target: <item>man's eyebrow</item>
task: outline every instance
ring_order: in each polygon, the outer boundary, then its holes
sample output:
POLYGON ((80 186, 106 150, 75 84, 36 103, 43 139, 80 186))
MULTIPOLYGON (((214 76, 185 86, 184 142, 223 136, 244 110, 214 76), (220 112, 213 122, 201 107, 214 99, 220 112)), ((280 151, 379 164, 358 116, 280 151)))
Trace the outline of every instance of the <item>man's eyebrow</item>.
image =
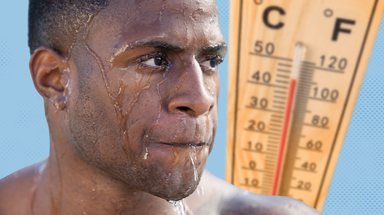
POLYGON ((148 40, 144 40, 138 41, 131 43, 125 44, 124 46, 117 48, 109 58, 108 61, 113 61, 114 58, 119 55, 129 50, 134 50, 134 49, 146 47, 155 48, 161 49, 167 51, 178 51, 183 49, 183 47, 182 47, 165 42, 161 40, 155 39, 152 39, 148 40))
POLYGON ((181 50, 184 48, 182 47, 168 43, 163 41, 155 40, 150 40, 152 41, 148 41, 140 43, 136 46, 143 46, 156 48, 168 51, 176 51, 181 50))
POLYGON ((224 50, 227 50, 227 46, 225 42, 221 43, 214 45, 207 46, 203 48, 204 51, 209 52, 216 52, 224 50))
POLYGON ((135 41, 137 42, 127 44, 120 48, 115 52, 115 55, 126 51, 143 47, 150 47, 157 48, 169 51, 175 51, 183 49, 183 47, 178 46, 159 40, 153 39, 155 40, 149 40, 135 41))
MULTIPOLYGON (((153 40, 149 40, 135 41, 137 42, 127 44, 115 50, 113 54, 108 58, 108 61, 113 61, 114 58, 119 55, 129 50, 131 50, 144 47, 149 47, 161 49, 167 51, 179 51, 185 49, 185 47, 178 46, 161 40, 155 39, 151 39, 153 40)), ((227 46, 225 42, 214 45, 206 46, 201 49, 207 52, 215 52, 225 50, 227 50, 227 46)))

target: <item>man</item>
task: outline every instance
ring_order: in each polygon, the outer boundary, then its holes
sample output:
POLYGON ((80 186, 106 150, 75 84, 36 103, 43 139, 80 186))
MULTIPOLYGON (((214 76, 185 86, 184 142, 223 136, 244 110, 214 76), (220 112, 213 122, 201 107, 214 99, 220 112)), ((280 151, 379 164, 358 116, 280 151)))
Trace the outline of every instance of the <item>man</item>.
MULTIPOLYGON (((35 87, 44 99, 45 108, 50 134, 50 154, 47 159, 17 172, 0 181, 0 214, 38 214, 175 214, 173 206, 166 201, 184 200, 188 214, 318 214, 315 210, 299 201, 288 198, 257 195, 238 189, 204 171, 206 160, 213 146, 217 124, 217 105, 219 90, 218 66, 226 54, 226 45, 219 28, 217 8, 214 1, 172 0, 157 1, 111 0, 107 2, 100 0, 40 0, 31 0, 29 15, 29 44, 31 51, 30 70, 35 87)), ((174 203, 180 206, 181 202, 174 203)))

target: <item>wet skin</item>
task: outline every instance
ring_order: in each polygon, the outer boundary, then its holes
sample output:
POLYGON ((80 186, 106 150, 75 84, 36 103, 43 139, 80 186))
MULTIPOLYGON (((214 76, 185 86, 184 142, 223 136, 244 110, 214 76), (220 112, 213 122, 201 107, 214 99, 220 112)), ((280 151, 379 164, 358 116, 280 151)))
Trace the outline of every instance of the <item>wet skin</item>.
POLYGON ((72 53, 60 53, 46 47, 39 48, 31 57, 30 70, 37 91, 43 96, 50 135, 50 155, 46 160, 19 171, 0 181, 0 214, 174 214, 172 206, 164 200, 179 200, 185 198, 191 214, 319 214, 300 201, 282 197, 273 197, 251 194, 234 187, 204 171, 205 163, 213 146, 217 125, 217 109, 219 90, 219 76, 218 65, 226 54, 226 44, 220 31, 216 3, 210 0, 200 1, 122 1, 111 1, 107 7, 100 10, 80 29, 72 53), (198 196, 195 189, 199 186, 204 187, 204 196, 198 196))

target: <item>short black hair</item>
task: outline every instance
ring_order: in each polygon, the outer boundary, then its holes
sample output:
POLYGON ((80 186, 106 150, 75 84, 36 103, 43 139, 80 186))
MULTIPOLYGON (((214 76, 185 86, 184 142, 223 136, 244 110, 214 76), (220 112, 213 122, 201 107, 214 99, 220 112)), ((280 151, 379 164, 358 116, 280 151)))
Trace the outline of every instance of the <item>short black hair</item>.
POLYGON ((76 41, 77 33, 80 27, 85 25, 89 18, 100 9, 107 6, 107 0, 30 0, 29 3, 28 26, 28 43, 31 55, 38 47, 46 46, 62 53, 70 55, 70 53, 76 41))

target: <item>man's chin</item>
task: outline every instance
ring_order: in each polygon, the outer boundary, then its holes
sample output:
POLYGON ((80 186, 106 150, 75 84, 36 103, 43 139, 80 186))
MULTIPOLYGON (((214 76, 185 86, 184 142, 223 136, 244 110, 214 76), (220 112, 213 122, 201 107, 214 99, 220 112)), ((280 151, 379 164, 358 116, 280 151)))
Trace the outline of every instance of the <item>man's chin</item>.
POLYGON ((149 155, 146 161, 142 160, 141 165, 136 168, 142 174, 135 174, 138 178, 135 179, 141 184, 141 190, 142 190, 155 196, 168 200, 179 200, 187 197, 193 193, 196 189, 202 176, 208 155, 208 146, 203 147, 194 151, 180 147, 173 147, 177 149, 173 149, 171 147, 153 147, 149 150, 149 155), (169 148, 173 153, 168 153, 168 148, 169 148), (195 152, 195 157, 190 153, 195 152), (175 150, 175 155, 173 152, 175 150))
POLYGON ((195 191, 199 183, 202 176, 207 159, 207 155, 208 147, 204 147, 204 150, 197 151, 197 155, 195 158, 189 155, 189 150, 178 150, 177 155, 166 153, 169 151, 160 149, 156 151, 153 148, 149 150, 149 156, 145 159, 138 157, 135 158, 136 162, 132 163, 123 163, 119 166, 112 162, 109 166, 110 173, 126 184, 130 188, 136 190, 140 190, 163 199, 176 201, 187 197, 195 191))
POLYGON ((167 186, 167 188, 159 186, 160 187, 153 187, 149 190, 147 192, 153 195, 166 200, 168 201, 172 200, 173 201, 177 201, 185 198, 192 194, 196 189, 198 185, 197 181, 196 183, 190 184, 185 184, 181 186, 176 186, 178 185, 171 187, 172 186, 167 186))

